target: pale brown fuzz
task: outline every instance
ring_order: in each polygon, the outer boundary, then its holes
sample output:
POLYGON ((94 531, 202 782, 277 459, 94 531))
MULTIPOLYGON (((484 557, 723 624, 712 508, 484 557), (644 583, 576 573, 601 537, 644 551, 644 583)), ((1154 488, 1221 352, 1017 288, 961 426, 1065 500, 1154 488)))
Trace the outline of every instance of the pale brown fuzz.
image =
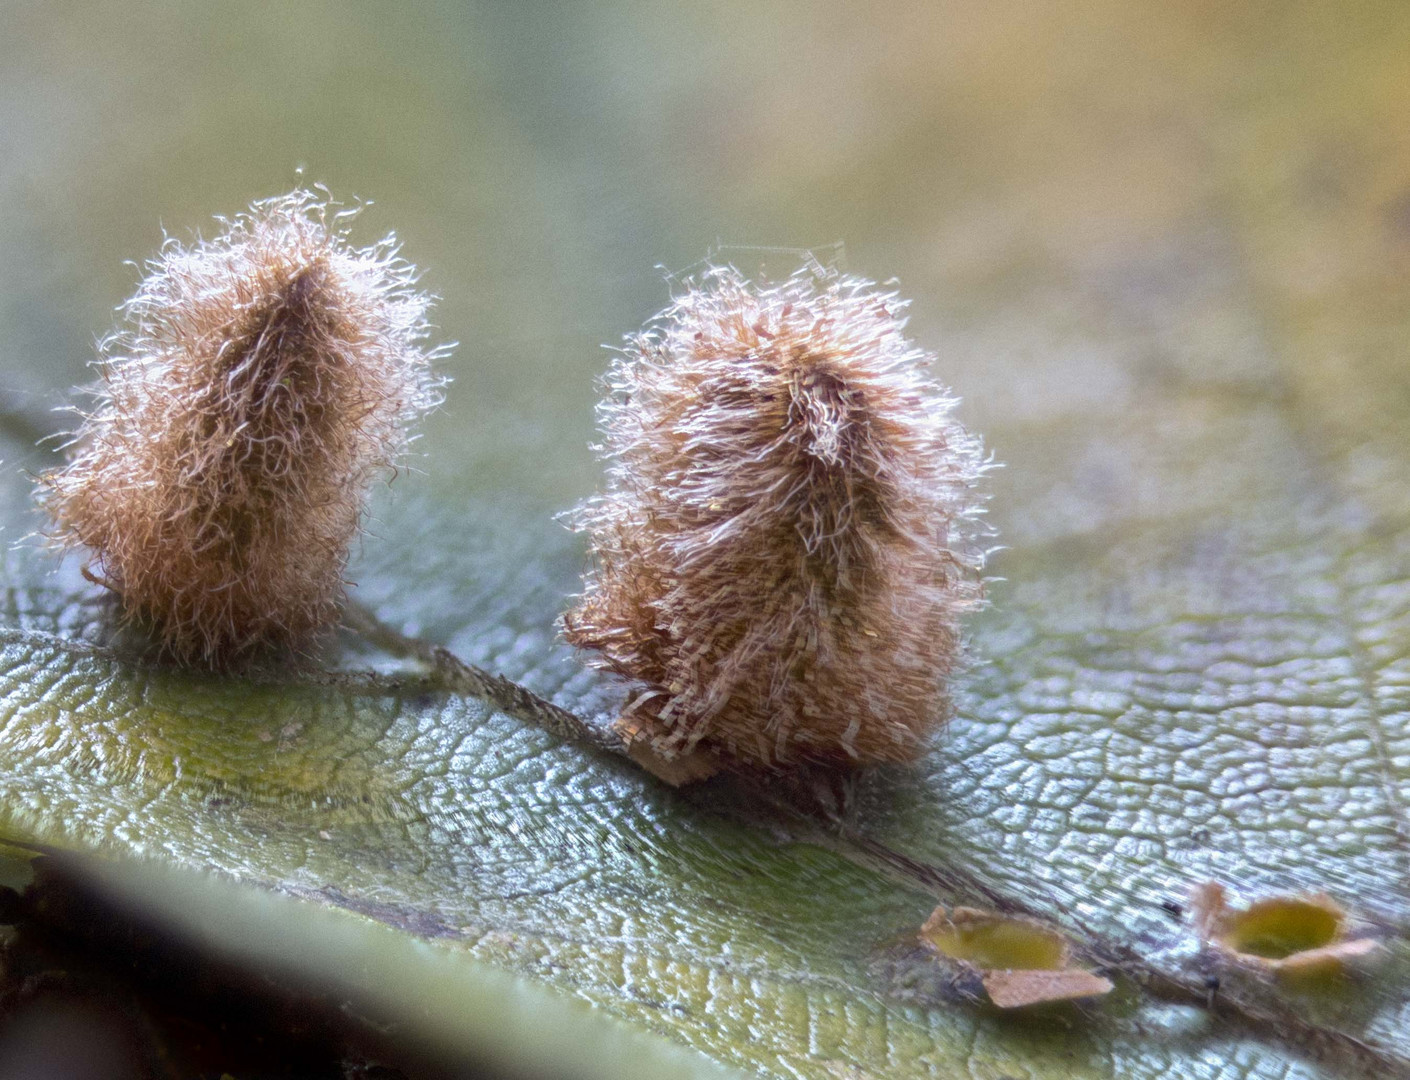
POLYGON ((185 246, 169 240, 124 308, 126 326, 102 344, 96 401, 69 445, 69 464, 38 479, 56 543, 90 549, 86 572, 119 594, 124 615, 149 620, 166 651, 178 660, 224 667, 261 646, 293 646, 338 618, 349 546, 358 531, 370 482, 392 469, 408 443, 407 425, 439 400, 439 384, 429 366, 440 350, 427 348, 429 298, 415 289, 416 270, 398 257, 393 237, 363 250, 347 244, 345 218, 308 191, 257 202, 214 239, 185 246))
POLYGON ((945 682, 960 657, 960 618, 983 598, 975 484, 984 467, 981 445, 950 416, 956 403, 929 375, 933 358, 904 337, 904 302, 863 282, 812 266, 779 284, 755 285, 731 268, 711 270, 638 335, 631 337, 607 376, 608 397, 600 407, 608 472, 606 490, 577 510, 573 523, 589 537, 594 562, 579 603, 564 619, 566 640, 591 652, 591 662, 645 685, 631 699, 617 728, 673 783, 709 772, 711 759, 770 768, 806 763, 842 766, 913 760, 949 712, 945 682))

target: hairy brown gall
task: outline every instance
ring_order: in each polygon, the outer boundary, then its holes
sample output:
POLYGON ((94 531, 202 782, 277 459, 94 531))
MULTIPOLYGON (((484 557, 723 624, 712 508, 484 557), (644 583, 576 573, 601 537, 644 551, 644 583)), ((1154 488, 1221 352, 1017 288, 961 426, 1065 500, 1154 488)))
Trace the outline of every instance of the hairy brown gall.
POLYGON ((40 499, 53 520, 52 537, 60 546, 88 548, 87 574, 116 592, 126 617, 147 619, 167 653, 183 662, 225 666, 264 646, 294 647, 338 617, 350 544, 360 527, 369 485, 392 469, 408 444, 407 426, 440 399, 426 317, 431 300, 415 288, 416 270, 399 258, 393 237, 361 250, 348 245, 346 218, 308 191, 257 202, 215 238, 185 246, 171 239, 147 266, 147 277, 123 308, 126 325, 102 344, 96 400, 68 447, 69 464, 39 478, 40 499))
POLYGON ((932 357, 904 337, 904 302, 866 282, 812 266, 779 284, 754 285, 732 268, 712 269, 627 344, 610 369, 601 415, 606 488, 577 511, 573 522, 589 539, 593 562, 580 601, 564 618, 566 638, 597 664, 640 684, 617 725, 638 757, 674 783, 710 771, 710 759, 772 769, 802 763, 844 766, 913 760, 949 712, 945 682, 960 658, 960 617, 982 601, 976 482, 985 467, 980 443, 951 417, 956 401, 931 380, 932 357))

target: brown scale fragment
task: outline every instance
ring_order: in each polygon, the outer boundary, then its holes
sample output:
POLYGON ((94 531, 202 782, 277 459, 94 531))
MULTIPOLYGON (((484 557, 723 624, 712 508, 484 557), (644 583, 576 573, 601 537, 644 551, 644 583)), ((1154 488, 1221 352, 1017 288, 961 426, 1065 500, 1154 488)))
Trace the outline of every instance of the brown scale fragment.
POLYGON ((165 651, 181 662, 227 667, 261 646, 298 647, 312 632, 335 621, 341 604, 348 548, 359 528, 372 480, 392 469, 408 443, 407 426, 440 399, 430 365, 441 350, 426 348, 428 297, 415 289, 416 270, 398 257, 393 237, 363 250, 348 245, 342 217, 308 191, 257 202, 214 239, 185 246, 169 240, 124 310, 127 325, 102 344, 96 400, 68 447, 68 465, 39 477, 40 499, 53 520, 52 538, 59 546, 90 549, 84 573, 118 593, 125 617, 148 620, 165 651))
POLYGON ((1192 892, 1192 906, 1199 936, 1241 967, 1308 984, 1331 979, 1377 956, 1383 949, 1381 942, 1366 932, 1354 929, 1344 908, 1326 893, 1264 896, 1241 908, 1230 906, 1224 885, 1207 881, 1192 892))
POLYGON ((912 760, 949 713, 945 682, 960 660, 960 617, 982 602, 975 482, 984 468, 981 446, 951 415, 956 402, 930 378, 931 356, 904 337, 903 302, 865 282, 812 266, 779 284, 755 285, 730 268, 714 268, 628 343, 606 376, 608 395, 600 408, 608 475, 605 491, 578 509, 573 524, 589 538, 593 559, 579 603, 564 617, 565 637, 601 666, 639 684, 618 726, 637 760, 675 784, 729 763, 775 769, 807 763, 836 767, 912 760))
POLYGON ((1049 970, 1005 970, 987 970, 981 974, 982 985, 995 1006, 1006 1009, 1059 1001, 1075 1000, 1103 996, 1113 990, 1113 984, 1106 978, 1081 969, 1049 970))
POLYGON ((984 990, 994 1005, 1004 1009, 1102 996, 1114 989, 1111 981, 1091 971, 1072 966, 1069 942, 1055 929, 1035 920, 964 907, 948 911, 943 906, 937 907, 920 930, 921 940, 947 961, 978 974, 984 990))

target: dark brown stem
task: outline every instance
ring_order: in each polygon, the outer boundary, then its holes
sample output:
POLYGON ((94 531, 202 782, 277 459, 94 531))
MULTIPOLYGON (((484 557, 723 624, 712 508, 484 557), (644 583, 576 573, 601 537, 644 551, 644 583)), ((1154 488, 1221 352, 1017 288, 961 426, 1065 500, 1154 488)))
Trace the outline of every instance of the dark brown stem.
POLYGON ((545 730, 563 739, 601 751, 625 755, 626 748, 619 736, 610 727, 594 725, 510 680, 467 663, 444 648, 404 634, 384 623, 362 605, 350 604, 344 612, 344 623, 368 641, 392 655, 413 659, 427 666, 431 680, 446 691, 481 698, 508 715, 545 730))

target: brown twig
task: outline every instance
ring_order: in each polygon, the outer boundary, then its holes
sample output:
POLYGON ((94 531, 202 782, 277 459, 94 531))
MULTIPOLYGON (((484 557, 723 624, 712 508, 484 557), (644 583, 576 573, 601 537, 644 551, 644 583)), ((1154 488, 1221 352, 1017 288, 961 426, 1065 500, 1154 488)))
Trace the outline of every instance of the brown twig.
POLYGON ((592 724, 510 680, 467 663, 444 648, 404 634, 384 623, 360 604, 349 604, 344 613, 344 624, 366 640, 392 655, 414 659, 426 666, 433 681, 445 690, 481 698, 512 717, 541 728, 561 738, 602 751, 625 755, 626 747, 613 729, 592 724))

